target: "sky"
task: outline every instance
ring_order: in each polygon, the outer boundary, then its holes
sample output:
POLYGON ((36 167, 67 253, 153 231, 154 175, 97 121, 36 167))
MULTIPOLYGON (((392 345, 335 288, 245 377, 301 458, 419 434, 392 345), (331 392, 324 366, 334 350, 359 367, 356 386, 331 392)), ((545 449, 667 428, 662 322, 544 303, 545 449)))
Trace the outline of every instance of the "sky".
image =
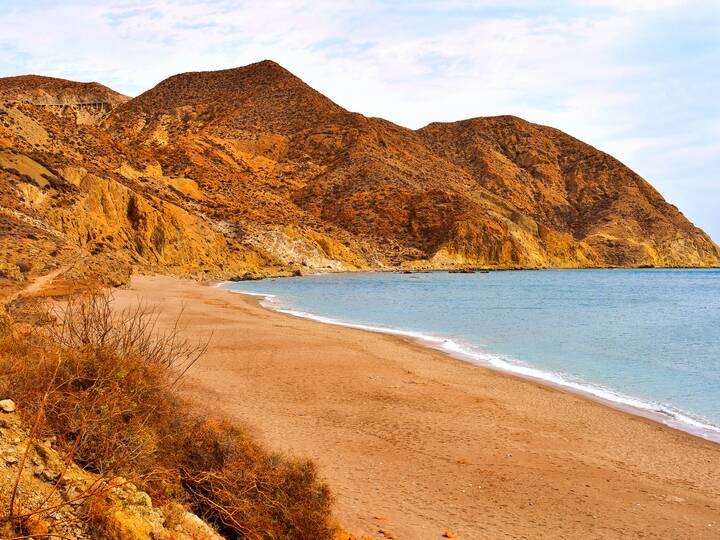
POLYGON ((96 81, 134 97, 175 73, 236 67, 271 58, 345 108, 417 129, 430 122, 509 114, 559 128, 618 158, 653 184, 692 221, 720 242, 720 0, 510 0, 324 1, 136 0, 108 2, 83 0, 0 0, 0 76, 34 73, 84 81, 96 81))

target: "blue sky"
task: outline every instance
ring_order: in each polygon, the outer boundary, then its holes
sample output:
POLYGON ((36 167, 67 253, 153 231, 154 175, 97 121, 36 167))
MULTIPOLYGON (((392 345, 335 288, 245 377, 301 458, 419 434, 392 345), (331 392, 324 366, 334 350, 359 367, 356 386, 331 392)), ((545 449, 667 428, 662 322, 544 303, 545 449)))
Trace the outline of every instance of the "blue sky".
POLYGON ((156 0, 104 2, 81 0, 0 0, 0 76, 30 73, 101 82, 128 95, 136 95, 177 72, 235 67, 267 58, 275 60, 344 107, 416 129, 429 122, 509 113, 559 128, 616 156, 647 179, 699 226, 720 241, 720 0, 582 0, 534 1, 529 0, 305 1, 156 0))

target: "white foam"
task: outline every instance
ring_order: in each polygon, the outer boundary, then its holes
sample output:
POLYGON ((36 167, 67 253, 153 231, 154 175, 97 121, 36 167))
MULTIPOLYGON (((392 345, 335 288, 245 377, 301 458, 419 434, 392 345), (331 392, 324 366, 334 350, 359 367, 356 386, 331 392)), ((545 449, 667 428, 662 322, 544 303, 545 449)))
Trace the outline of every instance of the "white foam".
MULTIPOLYGON (((284 307, 276 295, 242 291, 226 288, 230 292, 263 298, 259 305, 274 311, 333 325, 412 338, 424 345, 444 352, 459 359, 568 390, 635 414, 712 441, 720 443, 720 427, 692 417, 683 412, 659 403, 650 402, 622 394, 600 386, 574 380, 562 374, 544 371, 527 365, 517 360, 476 350, 471 346, 461 344, 451 339, 426 333, 344 321, 284 307)), ((223 281, 218 287, 232 283, 223 281)))

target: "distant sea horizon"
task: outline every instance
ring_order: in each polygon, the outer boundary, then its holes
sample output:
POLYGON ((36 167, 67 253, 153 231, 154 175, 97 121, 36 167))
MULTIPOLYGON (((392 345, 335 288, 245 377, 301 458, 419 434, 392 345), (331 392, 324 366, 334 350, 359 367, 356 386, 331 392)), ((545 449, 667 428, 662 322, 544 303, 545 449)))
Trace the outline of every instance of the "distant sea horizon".
POLYGON ((317 274, 309 276, 223 283, 218 286, 233 292, 263 296, 263 306, 279 311, 324 322, 405 336, 474 364, 501 370, 580 394, 716 442, 720 442, 720 269, 610 269, 606 270, 551 270, 463 274, 443 272, 402 274, 386 272, 317 274))

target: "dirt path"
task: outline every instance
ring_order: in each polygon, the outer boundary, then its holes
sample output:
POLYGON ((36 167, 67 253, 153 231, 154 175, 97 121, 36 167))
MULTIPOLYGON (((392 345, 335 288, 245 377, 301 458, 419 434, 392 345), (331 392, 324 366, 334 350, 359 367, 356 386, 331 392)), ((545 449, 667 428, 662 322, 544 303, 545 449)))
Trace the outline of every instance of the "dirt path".
POLYGON ((35 278, 30 284, 9 296, 3 303, 8 304, 24 296, 29 296, 38 292, 39 292, 61 274, 71 269, 77 262, 75 262, 63 266, 47 274, 35 278))

